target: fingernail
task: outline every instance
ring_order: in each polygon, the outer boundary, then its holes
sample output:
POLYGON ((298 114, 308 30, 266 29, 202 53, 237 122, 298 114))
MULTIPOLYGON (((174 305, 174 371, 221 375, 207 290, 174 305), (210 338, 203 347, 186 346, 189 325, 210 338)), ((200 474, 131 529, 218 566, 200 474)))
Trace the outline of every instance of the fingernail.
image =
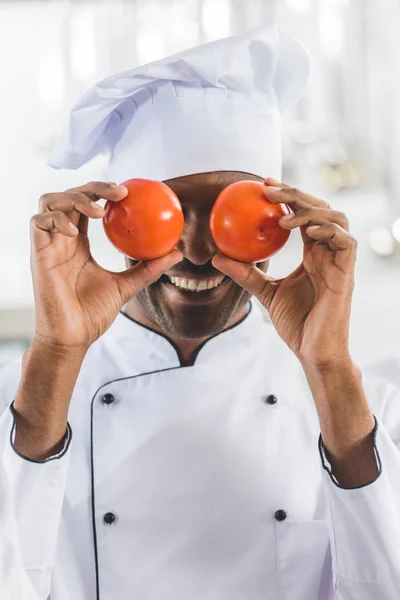
POLYGON ((279 185, 281 183, 276 180, 272 178, 268 178, 264 181, 267 182, 271 182, 275 183, 279 185))
POLYGON ((99 212, 104 212, 104 208, 95 202, 93 200, 91 203, 92 208, 96 209, 99 212))
POLYGON ((68 223, 68 224, 71 230, 75 233, 79 233, 79 229, 71 222, 68 223))
POLYGON ((113 189, 119 189, 124 190, 128 191, 127 190, 126 186, 121 185, 114 183, 113 183, 109 186, 113 189))
POLYGON ((315 230, 320 229, 321 226, 319 225, 315 225, 307 227, 307 230, 315 230))
POLYGON ((285 214, 282 218, 281 216, 281 220, 285 220, 286 221, 292 219, 295 215, 294 213, 290 213, 286 215, 285 214))
POLYGON ((267 186, 264 191, 265 191, 266 194, 269 191, 278 192, 282 191, 282 188, 273 186, 267 186))

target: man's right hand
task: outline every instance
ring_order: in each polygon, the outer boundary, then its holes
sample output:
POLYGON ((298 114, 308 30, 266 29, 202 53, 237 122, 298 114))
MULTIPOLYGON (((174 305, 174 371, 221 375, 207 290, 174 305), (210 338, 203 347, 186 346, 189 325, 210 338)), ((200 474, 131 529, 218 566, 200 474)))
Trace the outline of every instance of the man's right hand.
POLYGON ((14 403, 16 422, 14 446, 22 455, 35 460, 44 460, 63 449, 70 402, 82 362, 88 349, 112 324, 123 305, 142 289, 157 280, 163 273, 182 260, 182 254, 176 249, 164 257, 152 261, 142 262, 123 272, 111 272, 98 265, 91 255, 87 232, 89 218, 102 218, 106 212, 95 202, 101 198, 117 203, 127 196, 127 189, 109 183, 94 182, 62 193, 45 194, 40 200, 40 213, 31 219, 31 267, 33 279, 36 319, 34 339, 24 356, 21 381, 14 403))
POLYGON ((31 265, 33 280, 36 316, 35 341, 55 349, 86 349, 110 327, 123 305, 142 289, 155 281, 166 271, 183 258, 177 249, 157 260, 142 262, 124 272, 111 272, 98 265, 91 255, 87 233, 89 219, 103 218, 105 210, 95 202, 101 198, 115 203, 123 200, 128 193, 125 187, 103 182, 94 182, 60 193, 43 194, 39 202, 40 213, 31 219, 31 265))

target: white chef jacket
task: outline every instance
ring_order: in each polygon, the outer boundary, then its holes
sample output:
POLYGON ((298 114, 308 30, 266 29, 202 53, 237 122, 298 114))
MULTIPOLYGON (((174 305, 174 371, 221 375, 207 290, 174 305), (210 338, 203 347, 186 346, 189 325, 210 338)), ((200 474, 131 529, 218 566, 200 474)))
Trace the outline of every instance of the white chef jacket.
POLYGON ((393 356, 386 356, 379 361, 373 364, 368 367, 368 372, 380 378, 392 383, 400 389, 400 359, 393 356))
POLYGON ((381 473, 373 483, 353 489, 342 489, 334 479, 319 440, 320 429, 313 400, 300 365, 254 302, 248 316, 238 325, 209 339, 201 348, 193 366, 181 366, 175 347, 164 337, 120 314, 110 329, 89 349, 75 387, 69 415, 70 430, 63 453, 40 464, 22 457, 13 448, 13 416, 10 408, 20 376, 20 362, 7 367, 1 374, 0 388, 4 412, 0 422, 1 439, 5 440, 2 464, 9 474, 17 513, 19 536, 25 567, 41 600, 93 600, 399 600, 400 592, 400 397, 396 389, 382 384, 371 385, 367 396, 376 419, 376 455, 381 473))

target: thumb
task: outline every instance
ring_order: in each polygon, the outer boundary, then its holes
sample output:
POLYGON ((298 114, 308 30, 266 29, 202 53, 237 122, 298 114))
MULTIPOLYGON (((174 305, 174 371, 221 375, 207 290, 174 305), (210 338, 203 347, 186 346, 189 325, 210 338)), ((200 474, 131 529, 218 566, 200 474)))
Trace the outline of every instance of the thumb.
POLYGON ((124 303, 128 302, 133 296, 152 283, 156 281, 167 271, 173 266, 183 260, 183 254, 179 251, 175 249, 166 255, 157 259, 146 261, 141 261, 136 265, 120 273, 114 273, 117 277, 121 295, 124 303))
POLYGON ((251 293, 261 302, 264 307, 268 309, 278 285, 277 281, 256 267, 256 265, 237 261, 230 258, 223 254, 218 254, 212 258, 212 264, 220 271, 224 273, 242 287, 251 293))

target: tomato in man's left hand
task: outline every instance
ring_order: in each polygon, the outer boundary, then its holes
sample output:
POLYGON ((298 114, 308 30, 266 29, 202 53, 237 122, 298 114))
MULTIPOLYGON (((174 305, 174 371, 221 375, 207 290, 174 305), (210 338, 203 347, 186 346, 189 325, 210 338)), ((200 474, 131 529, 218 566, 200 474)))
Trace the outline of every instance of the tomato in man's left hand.
POLYGON ((290 231, 282 229, 279 224, 279 219, 291 212, 285 204, 272 204, 265 196, 264 190, 265 186, 260 182, 243 180, 236 182, 226 187, 219 195, 210 214, 210 229, 216 245, 221 253, 233 259, 248 263, 255 263, 262 262, 271 257, 285 245, 290 235, 290 231))

